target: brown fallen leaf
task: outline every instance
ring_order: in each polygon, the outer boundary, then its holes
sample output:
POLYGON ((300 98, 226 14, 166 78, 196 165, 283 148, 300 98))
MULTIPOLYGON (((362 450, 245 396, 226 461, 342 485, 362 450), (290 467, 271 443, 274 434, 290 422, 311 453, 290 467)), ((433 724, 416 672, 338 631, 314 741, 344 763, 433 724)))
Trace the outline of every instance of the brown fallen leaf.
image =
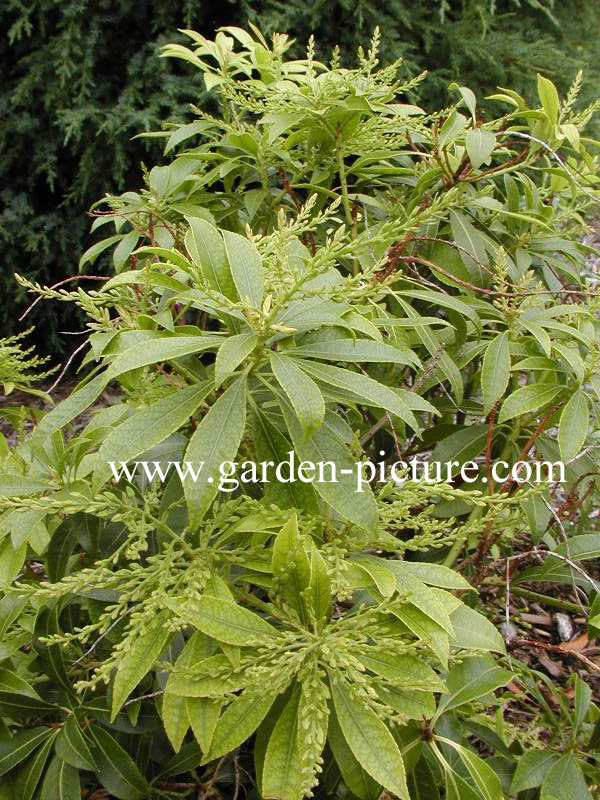
POLYGON ((564 642, 558 645, 559 649, 565 651, 572 651, 579 652, 583 650, 589 643, 589 638, 586 632, 568 642, 564 642))

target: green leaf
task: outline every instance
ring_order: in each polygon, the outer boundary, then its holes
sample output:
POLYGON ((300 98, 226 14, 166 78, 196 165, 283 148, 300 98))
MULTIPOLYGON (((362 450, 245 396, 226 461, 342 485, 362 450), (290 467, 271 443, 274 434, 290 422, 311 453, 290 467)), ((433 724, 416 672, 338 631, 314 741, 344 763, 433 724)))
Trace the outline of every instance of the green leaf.
POLYGON ((98 777, 103 786, 113 795, 120 800, 145 800, 150 794, 150 789, 145 779, 134 762, 128 754, 109 733, 96 724, 88 729, 95 743, 94 756, 99 766, 98 777))
POLYGON ((511 362, 510 355, 508 333, 506 332, 495 337, 488 346, 484 354, 481 376, 481 381, 484 403, 484 414, 487 415, 495 404, 504 394, 509 382, 511 362))
POLYGON ((558 432, 558 441, 562 460, 567 463, 576 458, 583 448, 588 433, 590 418, 588 403, 583 389, 578 389, 570 398, 561 413, 558 432))
POLYGON ((311 538, 310 569, 310 587, 309 598, 317 621, 324 621, 329 617, 332 607, 332 593, 331 584, 325 562, 320 553, 313 540, 311 538))
POLYGON ((113 686, 111 716, 111 721, 115 719, 118 712, 127 698, 142 679, 155 664, 158 657, 166 645, 171 633, 166 625, 168 614, 163 610, 150 622, 142 633, 133 640, 133 644, 128 647, 121 656, 113 686))
POLYGON ((71 394, 43 417, 36 429, 36 434, 50 434, 61 429, 89 407, 98 397, 110 380, 104 372, 92 379, 81 388, 71 394))
POLYGON ((459 706, 481 699, 495 690, 504 686, 514 678, 513 673, 496 665, 492 658, 488 656, 470 657, 465 659, 450 670, 446 679, 448 693, 441 695, 436 717, 459 706))
POLYGON ((424 562, 402 561, 394 562, 391 567, 398 572, 407 571, 414 575, 426 584, 451 590, 472 589, 471 584, 456 571, 445 566, 433 563, 424 562))
POLYGON ((479 169, 481 165, 490 163, 492 153, 496 145, 496 135, 492 132, 478 127, 468 131, 466 135, 466 147, 469 158, 474 169, 479 169))
POLYGON ((204 758, 202 763, 207 763, 233 750, 251 736, 267 714, 277 695, 264 690, 259 692, 245 692, 240 696, 236 697, 228 706, 217 723, 209 751, 204 758))
POLYGON ((188 421, 212 389, 212 381, 207 381, 173 392, 141 410, 136 411, 122 423, 113 428, 102 444, 98 452, 96 469, 93 478, 93 486, 97 490, 107 473, 109 462, 126 462, 151 449, 164 440, 188 421))
POLYGON ((350 393, 349 401, 356 399, 357 402, 382 408, 399 417, 415 430, 419 428, 416 418, 408 406, 394 390, 367 376, 345 369, 333 366, 313 363, 304 360, 299 362, 302 369, 321 381, 350 393))
POLYGON ((206 221, 197 217, 185 216, 190 226, 185 238, 186 248, 192 259, 200 268, 210 287, 230 299, 235 299, 236 293, 222 237, 217 228, 206 221))
POLYGON ((397 745, 388 729, 368 707, 357 702, 342 683, 334 679, 330 679, 331 692, 337 718, 342 734, 354 756, 368 774, 385 788, 403 800, 409 800, 409 796, 402 757, 397 745))
POLYGON ((295 611, 303 624, 307 624, 309 620, 306 609, 303 593, 310 584, 311 574, 310 563, 303 543, 299 536, 297 517, 294 513, 275 538, 272 549, 272 569, 273 577, 278 581, 279 591, 283 600, 295 611))
MULTIPOLYGON (((445 465, 451 462, 458 462, 451 467, 450 473, 452 477, 460 472, 462 465, 476 458, 483 450, 487 442, 488 430, 488 425, 470 425, 451 434, 436 445, 430 459, 430 463, 445 465)), ((440 468, 442 476, 446 477, 447 469, 440 468)))
POLYGON ((95 771, 98 767, 91 753, 86 739, 75 715, 72 714, 61 729, 56 741, 56 753, 62 760, 81 770, 95 771))
POLYGON ((436 655, 442 665, 447 668, 449 653, 449 637, 447 632, 427 615, 411 603, 392 609, 392 614, 402 622, 420 639, 431 648, 432 652, 436 655))
POLYGON ((136 344, 119 354, 110 364, 107 371, 103 375, 106 382, 128 371, 160 362, 164 362, 218 347, 223 341, 222 337, 212 335, 198 336, 185 336, 171 335, 145 342, 143 348, 136 344))
POLYGON ((450 617, 455 633, 454 645, 466 649, 478 649, 498 652, 504 654, 505 650, 504 640, 494 625, 484 616, 468 606, 461 604, 456 610, 451 613, 450 617))
MULTIPOLYGON (((169 676, 163 697, 161 713, 165 732, 175 752, 179 752, 185 736, 189 727, 189 720, 187 712, 186 698, 171 691, 174 681, 178 677, 172 671, 169 676)), ((177 659, 176 668, 189 668, 197 657, 196 640, 192 637, 188 641, 177 659)))
POLYGON ((572 753, 567 753, 551 766, 544 778, 541 787, 540 800, 586 800, 592 800, 592 796, 589 790, 585 779, 572 753))
POLYGON ((277 630, 271 625, 255 613, 231 601, 219 598, 204 596, 197 600, 171 600, 166 604, 189 624, 218 641, 237 646, 243 646, 277 635, 277 630))
POLYGON ((80 800, 81 796, 81 788, 78 770, 73 766, 57 757, 55 757, 50 764, 43 783, 41 795, 41 800, 80 800))
POLYGON ((123 234, 118 234, 102 240, 89 247, 82 255, 79 261, 78 268, 80 273, 86 263, 93 264, 98 257, 107 249, 123 239, 123 234))
POLYGON ((32 757, 20 768, 19 772, 14 780, 16 795, 20 800, 31 800, 38 786, 43 771, 49 756, 56 737, 56 730, 53 735, 47 738, 42 745, 32 757))
POLYGON ((264 292, 264 272, 260 254, 254 245, 246 238, 234 232, 223 230, 222 233, 232 276, 240 299, 244 302, 250 302, 256 309, 261 305, 264 292))
POLYGON ((309 438, 305 439, 301 428, 291 409, 286 405, 282 405, 285 420, 296 452, 301 460, 317 463, 332 462, 336 469, 337 482, 314 482, 314 488, 329 505, 341 516, 365 530, 374 531, 377 521, 378 510, 371 488, 367 484, 361 494, 355 491, 355 477, 356 465, 345 445, 332 430, 324 426, 309 438))
POLYGON ((197 481, 187 480, 184 484, 184 488, 190 523, 193 527, 199 524, 218 491, 220 466, 235 459, 245 429, 246 411, 246 376, 241 376, 220 396, 202 420, 190 440, 184 458, 193 464, 201 462, 202 468, 197 481))
POLYGON ((504 796, 500 780, 492 768, 480 757, 474 752, 450 739, 442 737, 436 737, 438 741, 442 742, 456 751, 469 773, 473 781, 479 790, 484 800, 504 800, 504 796))
POLYGON ((549 404, 563 391, 564 387, 560 385, 548 384, 534 384, 521 387, 513 392, 502 404, 501 410, 498 420, 499 424, 514 418, 534 411, 538 411, 549 404))
POLYGON ((50 488, 49 484, 45 481, 25 476, 5 474, 0 477, 0 496, 5 497, 22 497, 46 491, 50 488))
POLYGON ((484 287, 489 284, 489 275, 486 270, 489 266, 489 262, 482 236, 463 212, 452 209, 449 215, 450 224, 453 238, 460 249, 459 251, 461 258, 471 277, 471 281, 477 285, 484 287))
POLYGON ((281 800, 301 800, 304 795, 303 789, 302 770, 303 764, 301 748, 301 744, 298 739, 298 713, 300 694, 298 690, 293 694, 275 725, 268 743, 262 773, 262 796, 277 798, 281 800))
POLYGON ((43 744, 48 737, 53 737, 55 733, 52 729, 44 727, 37 727, 18 733, 14 737, 0 741, 0 776, 4 775, 23 760, 39 746, 43 744))
POLYGON ((559 757, 550 751, 531 749, 522 754, 518 760, 516 770, 511 784, 510 791, 511 795, 516 795, 526 790, 539 787, 542 783, 549 769, 557 762, 559 757))
POLYGON ((378 800, 381 793, 381 787, 362 767, 345 740, 334 712, 329 715, 328 742, 345 783, 349 790, 361 800, 378 800))
POLYGON ((316 383, 304 372, 298 366, 292 359, 272 351, 269 355, 273 374, 289 400, 297 416, 305 436, 309 436, 320 428, 323 423, 325 412, 325 406, 322 395, 316 383))
POLYGON ((287 349, 286 354, 307 359, 318 359, 358 363, 368 362, 375 363, 394 363, 403 365, 420 366, 419 360, 412 350, 405 347, 390 345, 369 340, 355 339, 337 339, 330 341, 325 340, 320 342, 287 349))
POLYGON ((553 125, 557 125, 560 103, 558 93, 553 83, 542 75, 538 74, 537 77, 538 89, 538 93, 542 106, 550 121, 553 125))
POLYGON ((230 376, 238 367, 252 352, 256 346, 258 338, 255 334, 247 332, 238 334, 227 338, 220 347, 217 353, 215 364, 215 388, 218 388, 226 378, 230 376))
POLYGON ((188 721, 199 746, 203 753, 207 753, 210 748, 216 726, 221 712, 222 704, 222 700, 217 700, 207 697, 185 697, 185 707, 188 721))

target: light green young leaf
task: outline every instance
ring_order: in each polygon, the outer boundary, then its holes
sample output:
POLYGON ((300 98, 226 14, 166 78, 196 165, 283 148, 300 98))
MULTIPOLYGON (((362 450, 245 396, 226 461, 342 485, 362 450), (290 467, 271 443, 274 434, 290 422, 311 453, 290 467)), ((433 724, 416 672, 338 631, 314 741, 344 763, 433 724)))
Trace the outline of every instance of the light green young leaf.
POLYGON ((409 800, 409 796, 402 756, 394 739, 386 726, 366 705, 358 703, 345 686, 338 680, 331 678, 330 683, 332 697, 338 722, 344 738, 355 757, 368 774, 389 791, 402 800, 409 800))
POLYGON ((414 575, 426 584, 444 589, 460 590, 463 589, 472 589, 471 585, 467 580, 454 570, 439 564, 424 562, 402 561, 392 561, 392 569, 401 575, 403 571, 408 572, 414 575))
POLYGON ((479 286, 486 287, 489 283, 489 276, 486 270, 489 266, 489 261, 482 236, 469 219, 463 212, 452 209, 449 216, 452 235, 459 248, 461 258, 471 277, 472 282, 479 286))
POLYGON ((449 654, 449 637, 447 632, 427 615, 414 605, 409 603, 393 609, 392 614, 402 622, 420 639, 429 647, 439 660, 442 665, 447 669, 449 654))
POLYGON ((381 786, 363 768, 349 747, 342 733, 334 711, 329 715, 328 742, 345 783, 352 793, 361 800, 378 800, 381 793, 381 786))
POLYGON ((578 389, 571 397, 561 413, 558 432, 558 441, 562 460, 567 463, 574 459, 582 450, 588 433, 590 419, 588 403, 583 389, 578 389))
POLYGON ((322 425, 325 413, 325 406, 323 398, 318 386, 292 359, 272 351, 269 355, 272 370, 274 375, 290 402, 297 416, 305 436, 309 436, 318 430, 322 425))
POLYGON ((484 403, 484 415, 489 414, 493 406, 503 395, 508 385, 510 377, 510 369, 511 363, 509 347, 508 333, 504 332, 493 339, 488 346, 484 354, 481 376, 481 381, 484 403))
POLYGON ((550 121, 553 125, 557 125, 560 103, 558 93, 553 83, 542 75, 538 74, 537 77, 538 89, 538 93, 542 106, 550 121))
POLYGON ((246 377, 242 376, 233 382, 218 399, 205 416, 192 436, 185 453, 184 460, 194 465, 203 464, 197 481, 188 480, 183 484, 188 510, 190 526, 198 526, 218 491, 219 479, 221 465, 235 459, 245 429, 246 411, 246 377))
POLYGON ((190 228, 186 234, 185 241, 186 248, 192 259, 200 268, 210 287, 230 299, 235 299, 236 292, 228 262, 223 238, 217 228, 206 221, 197 217, 185 216, 190 228))
POLYGON ((111 721, 115 718, 126 699, 142 679, 155 664, 158 657, 164 648, 171 634, 165 624, 168 617, 167 612, 163 611, 154 617, 143 632, 135 638, 131 647, 125 650, 120 660, 113 686, 111 714, 111 721))
POLYGON ((110 364, 107 371, 103 375, 106 383, 124 373, 137 368, 171 360, 212 349, 216 349, 223 341, 222 337, 213 335, 195 336, 189 336, 167 335, 167 336, 145 342, 143 348, 136 344, 119 354, 110 364))
POLYGON ((217 352, 215 364, 215 388, 218 388, 228 376, 232 374, 237 368, 253 351, 258 341, 258 337, 254 334, 250 332, 245 332, 227 338, 220 347, 217 352))
POLYGON ((466 147, 469 158, 474 169, 478 169, 483 164, 489 164, 492 153, 496 145, 496 138, 493 132, 477 127, 468 131, 466 135, 466 147))
POLYGON ((308 617, 303 593, 310 584, 311 573, 310 564, 304 545, 299 536, 297 518, 295 512, 275 537, 272 549, 272 570, 273 576, 279 583, 281 593, 284 600, 298 615, 303 624, 308 624, 308 617))
POLYGON ((225 230, 222 233, 232 276, 240 299, 245 302, 249 301, 257 309, 262 303, 264 291, 264 273, 260 254, 254 245, 245 237, 233 232, 225 230))
POLYGON ((109 382, 106 373, 102 373, 91 380, 80 389, 74 392, 44 416, 36 428, 36 433, 45 434, 50 434, 62 428, 89 407, 98 397, 109 382))
POLYGON ((329 578, 325 562, 320 553, 313 540, 311 538, 310 569, 310 591, 309 596, 313 611, 316 617, 317 621, 325 621, 330 615, 332 606, 331 591, 331 582, 329 578))

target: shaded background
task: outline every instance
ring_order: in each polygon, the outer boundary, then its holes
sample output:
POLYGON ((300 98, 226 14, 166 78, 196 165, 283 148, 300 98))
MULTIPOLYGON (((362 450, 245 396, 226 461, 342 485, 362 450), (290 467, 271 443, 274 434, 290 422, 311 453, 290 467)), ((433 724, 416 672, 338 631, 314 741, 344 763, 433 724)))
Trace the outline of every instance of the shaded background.
MULTIPOLYGON (((407 75, 426 69, 431 73, 415 100, 431 110, 453 101, 446 88, 453 79, 474 89, 480 99, 501 84, 533 98, 537 71, 544 73, 564 92, 580 67, 585 73, 584 101, 596 96, 599 71, 598 14, 589 0, 446 0, 370 0, 232 0, 219 3, 194 0, 5 0, 0 4, 0 25, 4 33, 0 46, 0 235, 2 266, 0 273, 0 335, 6 336, 22 328, 16 318, 29 302, 12 278, 14 271, 49 285, 77 271, 78 256, 90 245, 88 208, 102 195, 138 187, 141 181, 141 162, 152 165, 161 161, 161 144, 149 139, 131 140, 137 132, 160 129, 162 121, 188 119, 187 103, 209 104, 199 73, 183 63, 157 58, 161 44, 185 39, 176 29, 189 26, 212 38, 217 26, 253 22, 266 33, 287 32, 297 37, 296 54, 300 55, 311 32, 317 36, 317 57, 327 58, 334 43, 341 46, 342 62, 350 63, 359 44, 367 45, 375 25, 382 27, 382 59, 403 58, 407 75)), ((26 322, 37 327, 32 338, 40 351, 61 359, 65 345, 59 331, 82 329, 69 304, 39 303, 26 322)), ((94 266, 94 273, 110 268, 100 260, 94 266)))

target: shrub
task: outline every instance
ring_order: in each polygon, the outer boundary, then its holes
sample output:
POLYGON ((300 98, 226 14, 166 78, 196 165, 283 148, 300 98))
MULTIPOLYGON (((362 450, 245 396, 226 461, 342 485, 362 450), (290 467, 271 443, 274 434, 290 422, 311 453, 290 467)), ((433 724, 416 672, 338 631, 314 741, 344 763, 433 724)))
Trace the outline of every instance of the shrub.
MULTIPOLYGON (((319 58, 327 58, 331 45, 341 42, 343 64, 351 63, 356 48, 378 23, 385 29, 384 45, 387 58, 405 57, 404 76, 426 68, 431 71, 421 99, 428 107, 441 107, 449 101, 447 82, 458 79, 483 95, 493 92, 498 85, 511 87, 527 97, 534 96, 536 69, 565 89, 580 67, 584 70, 587 94, 595 93, 598 57, 595 6, 585 0, 567 0, 561 3, 470 0, 466 2, 411 3, 404 0, 372 3, 266 2, 203 4, 195 0, 87 3, 80 0, 39 0, 27 3, 9 0, 0 6, 0 21, 7 34, 0 46, 0 68, 4 79, 0 95, 0 203, 0 239, 4 247, 4 276, 0 282, 1 296, 15 297, 14 271, 50 285, 76 274, 77 255, 86 247, 85 211, 104 191, 119 192, 137 183, 140 162, 155 164, 161 155, 154 139, 131 139, 139 131, 157 129, 165 119, 183 120, 189 101, 204 106, 209 102, 195 77, 155 59, 160 44, 176 40, 178 27, 193 27, 206 34, 223 24, 244 24, 247 17, 265 30, 293 30, 302 44, 313 29, 320 31, 319 58)), ((43 352, 63 359, 61 330, 81 330, 84 318, 53 304, 37 304, 27 323, 37 327, 36 342, 43 352)), ((12 304, 1 304, 0 321, 5 336, 18 331, 12 304)), ((22 312, 25 308, 25 295, 17 288, 16 301, 22 312)), ((108 263, 101 260, 94 269, 106 275, 108 263)), ((297 43, 294 55, 300 58, 302 45, 297 43)))
POLYGON ((191 46, 169 45, 164 53, 194 64, 218 99, 220 111, 164 131, 168 153, 186 143, 169 164, 150 169, 145 189, 109 198, 97 219, 115 229, 83 256, 82 264, 110 250, 119 272, 98 291, 52 289, 19 280, 42 297, 77 305, 89 320, 88 372, 71 395, 47 413, 14 450, 5 447, 0 492, 3 660, 0 704, 6 735, 0 746, 0 772, 27 795, 75 797, 101 786, 117 798, 247 795, 268 798, 399 796, 491 799, 505 796, 588 797, 598 778, 599 714, 587 682, 574 674, 570 686, 555 687, 519 656, 519 643, 506 628, 512 658, 497 628, 497 569, 511 577, 513 594, 530 591, 520 584, 576 582, 591 605, 591 631, 598 620, 597 584, 580 562, 599 553, 599 535, 580 532, 598 471, 587 448, 597 431, 598 300, 585 273, 582 216, 596 199, 596 143, 582 132, 596 105, 576 111, 577 82, 562 102, 552 82, 539 77, 539 107, 531 108, 511 89, 496 96, 502 116, 483 124, 471 89, 456 85, 454 105, 429 114, 405 100, 422 79, 399 80, 396 65, 378 67, 377 36, 354 70, 317 62, 311 41, 305 59, 287 60, 288 39, 227 27, 212 42, 190 31, 191 46), (385 465, 425 454, 458 467, 445 483, 370 481, 357 493, 355 464, 368 457, 385 465), (567 461, 565 487, 488 481, 493 460, 530 462, 536 454, 567 461), (281 482, 268 467, 291 458, 336 466, 338 482, 281 482), (229 462, 250 473, 252 463, 266 462, 266 478, 219 490, 220 466, 229 462), (155 471, 168 462, 201 466, 197 481, 155 471), (113 473, 138 461, 151 469, 128 480, 113 473), (94 405, 109 384, 117 390, 111 405, 94 405), (461 467, 476 458, 481 468, 476 480, 461 467), (513 709, 526 713, 530 726, 515 724, 513 709))

